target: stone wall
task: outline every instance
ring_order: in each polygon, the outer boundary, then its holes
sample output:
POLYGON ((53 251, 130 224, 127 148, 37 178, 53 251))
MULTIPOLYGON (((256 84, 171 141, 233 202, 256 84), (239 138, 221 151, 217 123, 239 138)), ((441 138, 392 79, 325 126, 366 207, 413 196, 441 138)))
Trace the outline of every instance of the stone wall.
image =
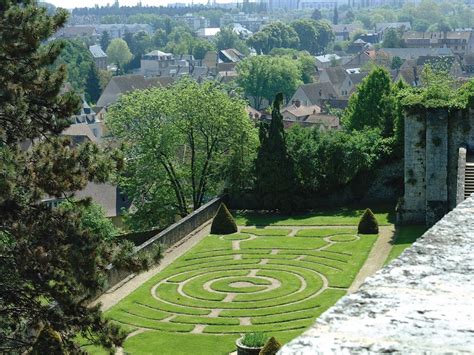
POLYGON ((431 353, 474 353, 474 262, 472 256, 474 249, 474 197, 470 197, 455 208, 430 229, 397 259, 368 279, 356 293, 343 297, 331 308, 320 316, 312 328, 283 347, 278 355, 305 354, 399 353, 406 354, 431 353))
MULTIPOLYGON (((215 198, 187 216, 167 228, 137 247, 135 251, 137 253, 144 253, 150 250, 154 245, 159 244, 163 245, 165 249, 170 246, 178 242, 200 226, 214 217, 221 203, 222 199, 220 198, 215 198)), ((115 268, 111 264, 108 266, 107 283, 104 291, 116 285, 130 275, 131 272, 115 268)))
POLYGON ((449 111, 445 109, 429 109, 406 116, 405 121, 405 156, 404 179, 405 191, 403 200, 400 205, 399 222, 407 224, 420 223, 431 226, 448 211, 455 207, 457 203, 458 187, 458 168, 459 148, 473 146, 474 140, 474 111, 469 109, 460 111, 449 111))

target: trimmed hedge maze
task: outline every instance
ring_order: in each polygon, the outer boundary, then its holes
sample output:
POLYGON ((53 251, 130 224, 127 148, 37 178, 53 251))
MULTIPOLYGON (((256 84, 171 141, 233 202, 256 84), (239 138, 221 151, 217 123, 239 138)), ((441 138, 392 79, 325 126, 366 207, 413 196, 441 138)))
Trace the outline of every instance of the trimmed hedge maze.
MULTIPOLYGON (((144 337, 143 331, 147 332, 147 340, 154 334, 158 342, 172 334, 179 335, 180 341, 196 341, 196 336, 222 336, 224 351, 234 351, 233 341, 242 333, 252 331, 262 331, 275 336, 283 341, 295 336, 313 323, 319 315, 343 296, 363 264, 376 238, 372 235, 357 236, 355 227, 323 228, 286 227, 282 228, 242 228, 239 233, 224 236, 210 235, 159 274, 154 277, 110 310, 106 315, 132 331, 139 330, 137 337, 144 337)), ((125 344, 125 350, 132 353, 143 353, 136 348, 142 342, 132 341, 133 335, 125 344)), ((210 349, 203 349, 203 353, 214 354, 210 349)), ((181 353, 175 349, 169 353, 181 353)))

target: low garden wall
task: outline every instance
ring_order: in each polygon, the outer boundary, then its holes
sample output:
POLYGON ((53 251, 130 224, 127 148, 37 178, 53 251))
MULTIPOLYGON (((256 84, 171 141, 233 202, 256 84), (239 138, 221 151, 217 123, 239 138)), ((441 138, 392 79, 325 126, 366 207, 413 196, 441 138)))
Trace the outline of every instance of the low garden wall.
MULTIPOLYGON (((142 253, 150 250, 151 247, 157 244, 161 244, 166 248, 178 242, 197 228, 214 217, 221 203, 222 199, 219 197, 210 201, 192 213, 150 238, 140 245, 136 247, 135 253, 142 253)), ((131 274, 129 271, 118 269, 109 264, 107 276, 107 283, 104 291, 116 285, 131 274)))
POLYGON ((474 261, 472 257, 474 250, 474 197, 470 197, 441 219, 397 259, 368 279, 357 292, 342 298, 331 308, 320 316, 312 328, 283 347, 278 354, 283 355, 297 354, 302 355, 308 354, 397 353, 407 354, 420 353, 474 353, 474 261))

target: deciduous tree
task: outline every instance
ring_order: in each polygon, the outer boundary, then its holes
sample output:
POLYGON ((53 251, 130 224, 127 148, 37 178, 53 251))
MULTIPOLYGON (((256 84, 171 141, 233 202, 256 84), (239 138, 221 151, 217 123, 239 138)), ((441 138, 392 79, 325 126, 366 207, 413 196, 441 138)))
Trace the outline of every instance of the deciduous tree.
POLYGON ((107 54, 109 62, 123 68, 123 66, 129 62, 132 58, 132 54, 126 42, 123 39, 117 38, 111 41, 109 46, 107 49, 107 54))
POLYGON ((235 162, 234 156, 238 154, 238 159, 251 159, 253 150, 255 146, 256 134, 244 109, 244 102, 236 98, 231 98, 214 83, 210 82, 199 84, 189 79, 183 79, 167 89, 158 88, 145 91, 137 91, 121 97, 116 105, 111 108, 107 116, 107 123, 114 135, 125 144, 126 169, 120 180, 122 186, 133 201, 137 209, 130 221, 135 228, 153 227, 174 219, 176 215, 185 216, 192 209, 197 209, 208 199, 220 192, 227 180, 228 164, 235 162), (248 151, 241 155, 242 146, 247 147, 248 151))

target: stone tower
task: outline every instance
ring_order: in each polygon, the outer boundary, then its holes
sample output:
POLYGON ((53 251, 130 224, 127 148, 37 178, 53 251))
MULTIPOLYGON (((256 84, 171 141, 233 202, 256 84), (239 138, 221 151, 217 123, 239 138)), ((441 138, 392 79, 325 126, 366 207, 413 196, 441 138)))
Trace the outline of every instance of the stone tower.
POLYGON ((471 149, 474 148, 474 109, 455 110, 446 108, 437 108, 435 109, 422 109, 407 115, 405 121, 404 185, 405 189, 404 196, 397 209, 400 222, 406 224, 425 224, 430 227, 457 205, 464 196, 464 172, 466 161, 466 156, 465 152, 474 153, 471 149))

